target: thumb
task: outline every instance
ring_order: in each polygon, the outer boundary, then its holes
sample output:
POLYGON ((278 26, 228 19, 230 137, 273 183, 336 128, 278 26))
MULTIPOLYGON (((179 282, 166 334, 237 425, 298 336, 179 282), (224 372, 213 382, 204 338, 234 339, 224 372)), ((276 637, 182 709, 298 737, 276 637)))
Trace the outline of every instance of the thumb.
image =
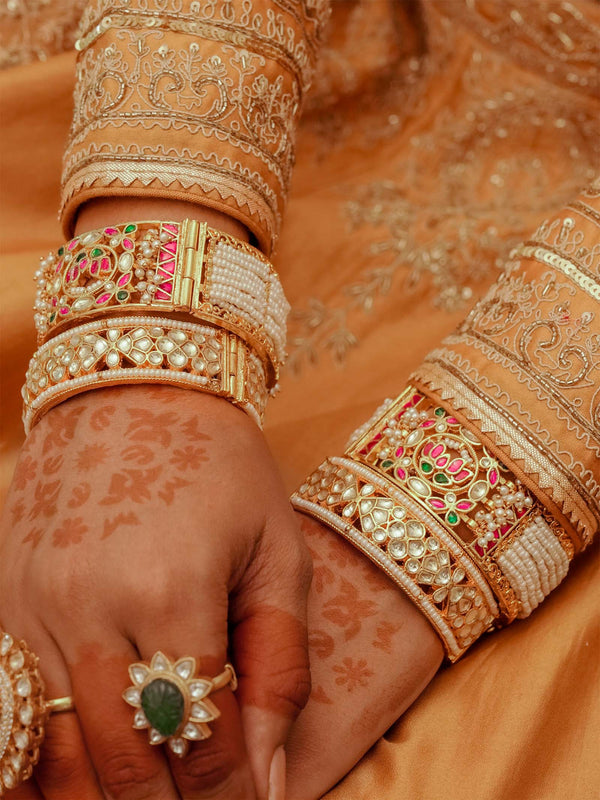
POLYGON ((239 682, 238 697, 249 760, 259 800, 267 800, 269 793, 269 773, 275 752, 286 743, 291 725, 308 700, 310 692, 310 678, 306 618, 307 599, 312 573, 312 560, 299 534, 292 512, 268 523, 254 558, 232 600, 232 619, 234 623, 232 637, 239 682))

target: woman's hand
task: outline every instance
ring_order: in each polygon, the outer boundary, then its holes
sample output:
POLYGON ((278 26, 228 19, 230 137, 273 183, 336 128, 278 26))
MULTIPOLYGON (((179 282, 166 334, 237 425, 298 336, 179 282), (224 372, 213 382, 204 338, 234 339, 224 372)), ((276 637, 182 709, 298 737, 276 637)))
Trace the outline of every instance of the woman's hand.
POLYGON ((425 617, 386 575, 339 535, 312 518, 299 514, 303 531, 313 557, 314 576, 309 598, 308 614, 312 691, 308 704, 294 725, 287 745, 288 759, 287 800, 316 800, 349 772, 362 756, 402 714, 425 688, 439 668, 443 655, 442 642, 425 617))
POLYGON ((207 797, 247 800, 267 797, 270 762, 277 747, 285 742, 290 724, 304 704, 309 690, 305 606, 310 577, 310 559, 261 432, 243 412, 214 396, 170 387, 131 386, 90 392, 71 399, 47 413, 29 436, 20 458, 5 509, 0 547, 0 603, 3 627, 37 652, 49 697, 73 695, 77 712, 51 716, 35 780, 46 799, 107 797, 122 800, 207 797), (158 649, 174 659, 187 655, 196 657, 201 675, 216 676, 231 658, 241 681, 235 697, 228 686, 210 696, 222 714, 212 725, 212 738, 194 745, 184 759, 175 758, 166 748, 149 746, 147 732, 132 729, 133 711, 120 696, 129 685, 128 664, 149 659, 158 649))

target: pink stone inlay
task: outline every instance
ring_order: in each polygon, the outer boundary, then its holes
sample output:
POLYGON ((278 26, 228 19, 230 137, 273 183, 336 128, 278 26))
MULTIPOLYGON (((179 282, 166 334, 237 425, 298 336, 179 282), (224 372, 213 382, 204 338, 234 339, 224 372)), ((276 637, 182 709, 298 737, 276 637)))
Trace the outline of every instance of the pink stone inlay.
POLYGON ((489 478, 490 483, 492 486, 496 484, 498 480, 498 472, 494 469, 490 471, 489 478))
POLYGON ((67 307, 61 307, 59 310, 60 315, 64 315, 68 314, 70 309, 67 307))
POLYGON ((110 227, 104 229, 104 233, 110 236, 113 236, 119 233, 119 232, 116 228, 110 227))
POLYGON ((73 250, 76 246, 78 243, 78 239, 73 239, 68 243, 67 248, 69 250, 73 250))
POLYGON ((456 481, 459 482, 471 476, 471 474, 468 470, 462 469, 458 474, 454 476, 456 481))
POLYGON ((88 260, 85 258, 79 262, 79 265, 82 270, 87 266, 88 260))
POLYGON ((98 304, 102 304, 106 302, 110 299, 110 293, 106 293, 97 298, 96 303, 98 304))
POLYGON ((464 500, 460 500, 456 505, 457 508, 462 511, 466 511, 471 510, 474 506, 474 504, 469 501, 464 500))
POLYGON ((122 286, 126 285, 129 281, 131 277, 131 273, 127 273, 122 276, 121 277, 118 281, 118 286, 122 286))
POLYGON ((124 238, 122 242, 123 247, 128 250, 134 249, 133 248, 133 241, 127 238, 124 238))
POLYGON ((176 235, 178 232, 178 226, 174 224, 164 224, 163 226, 163 230, 164 230, 171 233, 176 235))
POLYGON ((98 263, 97 261, 93 261, 90 268, 90 273, 93 274, 97 274, 98 270, 98 263))
POLYGON ((177 243, 176 241, 172 241, 163 245, 163 248, 174 254, 177 252, 177 243))
POLYGON ((170 295, 163 291, 159 289, 155 292, 155 297, 158 299, 162 299, 166 300, 170 299, 170 295))
POLYGON ((101 261, 101 269, 104 271, 108 271, 110 268, 110 261, 108 258, 104 257, 101 261))
POLYGON ((463 465, 463 460, 461 459, 454 459, 450 464, 448 468, 449 473, 454 473, 458 471, 463 465))
POLYGON ((57 299, 58 298, 54 297, 52 299, 52 306, 55 307, 57 306, 57 299))
POLYGON ((446 506, 445 507, 445 503, 441 500, 436 498, 431 498, 429 501, 430 505, 437 510, 444 510, 446 506))

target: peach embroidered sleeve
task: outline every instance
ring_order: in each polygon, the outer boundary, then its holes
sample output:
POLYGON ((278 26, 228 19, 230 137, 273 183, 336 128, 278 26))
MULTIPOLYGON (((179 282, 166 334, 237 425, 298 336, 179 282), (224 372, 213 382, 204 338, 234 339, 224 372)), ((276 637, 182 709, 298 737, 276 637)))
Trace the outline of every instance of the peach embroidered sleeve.
POLYGON ((315 66, 318 45, 328 13, 328 0, 236 0, 224 4, 208 0, 92 0, 83 13, 76 47, 79 51, 73 121, 63 163, 61 215, 65 236, 70 238, 79 205, 96 196, 130 195, 180 199, 209 205, 236 218, 248 227, 265 253, 269 254, 278 235, 293 163, 296 124, 315 66))

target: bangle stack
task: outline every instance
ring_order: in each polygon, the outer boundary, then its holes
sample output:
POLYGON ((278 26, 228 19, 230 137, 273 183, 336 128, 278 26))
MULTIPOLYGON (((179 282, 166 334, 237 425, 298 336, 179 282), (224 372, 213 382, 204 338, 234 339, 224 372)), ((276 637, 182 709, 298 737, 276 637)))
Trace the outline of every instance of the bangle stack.
POLYGON ((280 367, 285 361, 286 320, 289 308, 278 277, 269 261, 256 248, 192 219, 179 223, 159 221, 133 222, 83 233, 44 258, 36 275, 38 286, 34 317, 40 346, 31 361, 23 390, 25 427, 28 432, 47 410, 68 397, 91 388, 122 383, 156 382, 195 388, 225 397, 248 412, 260 425, 268 397, 276 391, 280 367))
POLYGON ((443 639, 449 660, 455 661, 484 631, 527 615, 563 580, 575 550, 572 541, 513 475, 485 446, 446 409, 436 406, 423 394, 409 386, 395 401, 388 401, 352 436, 344 458, 329 458, 293 496, 294 505, 328 523, 379 565, 419 605, 443 639))

